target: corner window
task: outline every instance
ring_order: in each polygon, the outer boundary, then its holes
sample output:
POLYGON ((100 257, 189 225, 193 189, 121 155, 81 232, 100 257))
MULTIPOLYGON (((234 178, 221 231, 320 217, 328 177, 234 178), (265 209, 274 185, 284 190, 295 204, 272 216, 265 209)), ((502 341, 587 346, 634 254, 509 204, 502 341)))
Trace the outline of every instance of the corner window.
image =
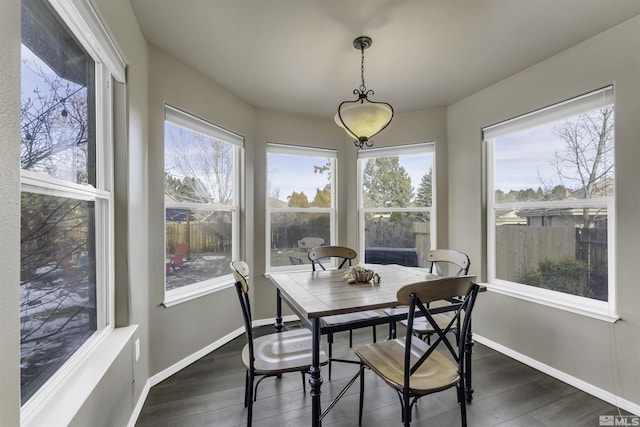
POLYGON ((484 129, 488 163, 488 264, 489 282, 525 296, 546 301, 577 311, 610 312, 614 288, 613 273, 614 259, 613 252, 615 185, 613 87, 608 87, 536 112, 484 129))
POLYGON ((210 291, 230 281, 231 273, 228 267, 230 261, 238 256, 239 214, 239 186, 240 156, 244 140, 239 136, 173 107, 165 106, 165 147, 164 183, 166 256, 165 261, 166 293, 165 303, 179 299, 191 292, 210 291))
POLYGON ((124 65, 111 45, 101 45, 107 38, 95 15, 75 6, 60 9, 57 1, 23 0, 21 30, 21 186, 20 365, 23 418, 27 418, 42 401, 52 396, 64 377, 75 374, 74 367, 113 326, 112 242, 113 237, 112 152, 112 84, 124 78, 124 65))
POLYGON ((364 254, 364 262, 378 264, 397 264, 409 266, 426 266, 425 252, 434 247, 435 237, 435 212, 434 208, 435 194, 435 161, 434 144, 428 143, 358 151, 359 189, 359 221, 360 253, 364 254))
POLYGON ((267 260, 266 264, 268 269, 286 268, 301 268, 296 266, 310 263, 307 254, 308 250, 316 246, 336 244, 335 214, 336 210, 335 191, 336 151, 275 144, 268 144, 267 149, 267 178, 268 186, 267 209, 267 260))

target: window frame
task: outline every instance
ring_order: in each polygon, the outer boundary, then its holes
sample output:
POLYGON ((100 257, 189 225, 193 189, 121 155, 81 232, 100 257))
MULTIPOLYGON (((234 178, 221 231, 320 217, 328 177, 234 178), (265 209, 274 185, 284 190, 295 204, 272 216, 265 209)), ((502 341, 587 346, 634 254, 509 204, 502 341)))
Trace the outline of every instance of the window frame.
POLYGON ((85 366, 94 356, 95 350, 111 336, 114 330, 115 309, 114 272, 114 157, 114 87, 116 82, 125 82, 125 63, 95 11, 89 2, 82 0, 47 0, 54 11, 94 62, 95 78, 96 186, 75 183, 52 177, 45 174, 21 169, 21 192, 30 192, 82 200, 95 200, 96 295, 97 329, 27 401, 21 403, 21 423, 28 423, 39 416, 40 409, 57 401, 64 393, 63 386, 70 382, 85 386, 85 380, 78 378, 85 366))
MULTIPOLYGON (((326 208, 314 207, 305 208, 295 207, 286 207, 278 208, 269 206, 269 199, 268 188, 265 192, 266 196, 265 205, 265 260, 266 272, 272 272, 294 270, 309 270, 309 264, 301 265, 271 266, 271 218, 273 213, 328 213, 330 217, 330 244, 337 245, 337 204, 338 196, 337 192, 338 172, 338 164, 337 151, 333 149, 328 149, 276 143, 267 143, 266 158, 266 172, 265 183, 269 183, 269 154, 279 154, 310 157, 322 157, 330 158, 332 163, 331 178, 331 207, 326 208)), ((336 267, 335 259, 331 259, 330 267, 336 267)))
MULTIPOLYGON (((483 129, 483 148, 485 163, 485 195, 486 199, 487 237, 486 245, 487 255, 487 287, 492 291, 512 297, 574 313, 610 322, 619 320, 616 310, 616 282, 615 273, 616 261, 615 238, 616 228, 615 215, 616 197, 615 192, 607 198, 592 199, 525 202, 512 202, 496 203, 495 198, 495 139, 499 137, 589 111, 609 105, 615 106, 613 86, 611 85, 496 124, 483 129), (607 301, 603 301, 497 278, 496 274, 496 211, 505 209, 542 208, 573 208, 596 207, 607 209, 607 218, 608 296, 607 301)), ((614 141, 614 163, 615 161, 615 139, 614 141)))
MULTIPOLYGON (((164 245, 166 249, 166 209, 171 207, 180 208, 194 208, 206 210, 231 213, 232 221, 232 259, 238 259, 240 255, 240 214, 242 198, 241 189, 241 178, 244 144, 244 137, 227 130, 208 121, 166 103, 164 109, 165 118, 163 123, 169 122, 192 132, 199 133, 232 145, 233 154, 232 191, 232 204, 228 205, 197 203, 171 203, 166 201, 163 203, 164 245)), ((230 270, 226 275, 201 281, 170 290, 166 289, 166 272, 164 276, 163 295, 163 306, 169 307, 231 287, 235 281, 230 270)), ((163 139, 163 146, 166 151, 165 135, 163 139)))
POLYGON ((430 248, 436 248, 437 236, 437 189, 436 166, 436 146, 435 142, 420 143, 362 150, 358 150, 357 157, 358 213, 358 249, 362 256, 362 261, 364 264, 365 248, 365 214, 372 212, 377 212, 381 210, 392 213, 415 212, 425 212, 430 214, 430 248), (364 194, 363 177, 365 164, 368 159, 380 157, 393 157, 402 155, 419 154, 424 154, 429 152, 432 157, 432 164, 431 168, 432 180, 432 202, 430 207, 412 207, 400 208, 384 207, 364 208, 364 194))

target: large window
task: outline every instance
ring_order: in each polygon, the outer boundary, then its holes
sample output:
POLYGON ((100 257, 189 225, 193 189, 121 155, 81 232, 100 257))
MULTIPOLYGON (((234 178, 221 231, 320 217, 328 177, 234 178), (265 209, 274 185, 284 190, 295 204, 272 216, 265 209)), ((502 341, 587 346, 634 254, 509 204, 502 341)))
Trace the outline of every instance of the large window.
POLYGON ((112 244, 113 231, 112 162, 112 109, 111 96, 114 79, 122 80, 125 72, 120 58, 106 41, 106 36, 90 8, 78 9, 71 5, 60 6, 60 1, 22 0, 21 89, 21 274, 20 283, 21 391, 22 405, 31 411, 57 387, 96 342, 113 327, 112 244))
POLYGON ((336 151, 272 144, 267 146, 267 180, 268 184, 267 211, 267 268, 294 268, 298 265, 311 263, 306 254, 311 247, 335 244, 336 234, 335 220, 336 202, 335 185, 336 151))
POLYGON ((165 141, 164 180, 165 193, 166 259, 165 263, 166 291, 165 304, 195 293, 208 292, 230 282, 229 262, 238 256, 240 159, 243 139, 239 136, 170 106, 166 106, 164 135, 165 141))
POLYGON ((358 151, 360 251, 366 263, 391 264, 399 264, 409 266, 425 266, 425 254, 435 243, 435 214, 434 205, 435 197, 434 144, 417 144, 379 149, 362 150, 358 151))
POLYGON ((610 240, 613 234, 615 186, 614 165, 614 119, 613 88, 609 87, 491 127, 484 130, 488 164, 487 168, 489 281, 512 291, 575 308, 606 312, 609 308, 606 303, 613 300, 613 246, 610 240))

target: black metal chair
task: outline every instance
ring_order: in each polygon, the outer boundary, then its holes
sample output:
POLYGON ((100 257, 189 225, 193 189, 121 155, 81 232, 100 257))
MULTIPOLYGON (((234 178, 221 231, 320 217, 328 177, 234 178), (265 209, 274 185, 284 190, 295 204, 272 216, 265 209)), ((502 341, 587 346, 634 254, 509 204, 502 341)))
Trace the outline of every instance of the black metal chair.
MULTIPOLYGON (((308 251, 308 257, 311 262, 313 271, 316 271, 316 263, 322 270, 326 270, 325 266, 319 261, 324 258, 337 258, 339 263, 338 269, 342 269, 346 264, 351 267, 353 259, 357 258, 357 252, 351 248, 340 246, 319 246, 313 248, 308 251)), ((323 326, 330 327, 347 327, 349 332, 349 347, 353 346, 353 329, 361 327, 353 322, 362 322, 367 320, 380 318, 380 313, 372 310, 362 312, 323 317, 321 320, 323 326), (349 327, 351 322, 353 327, 349 327)), ((331 362, 334 361, 350 363, 358 363, 353 361, 333 358, 333 332, 327 334, 328 339, 329 367, 328 378, 331 379, 332 366, 331 362)), ((377 339, 376 328, 374 324, 372 327, 373 339, 374 343, 377 339)))
MULTIPOLYGON (((240 261, 232 261, 231 266, 236 281, 235 285, 242 309, 247 342, 242 351, 242 359, 246 370, 244 406, 248 408, 247 427, 252 425, 252 404, 256 400, 257 388, 260 382, 267 377, 278 376, 290 372, 300 372, 302 376, 303 391, 305 391, 305 375, 310 369, 312 357, 312 336, 310 330, 304 329, 280 332, 254 338, 253 333, 248 281, 249 273, 249 268, 246 262, 240 261), (260 377, 256 383, 256 377, 260 377)), ((328 358, 322 349, 320 355, 320 362, 323 366, 328 363, 328 358)))
MULTIPOLYGON (((467 275, 470 267, 470 259, 466 253, 452 249, 435 249, 427 252, 425 258, 430 264, 428 271, 441 277, 467 275), (456 273, 452 274, 453 270, 456 273)), ((420 317, 415 320, 413 328, 414 333, 421 338, 428 337, 434 333, 433 329, 426 319, 420 317)), ((384 313, 391 316, 409 312, 407 307, 384 309, 384 313)), ((450 316, 445 312, 434 317, 442 327, 448 323, 450 316)), ((395 324, 391 324, 391 329, 390 336, 395 338, 395 324)), ((403 320, 399 323, 406 327, 407 320, 403 320)), ((459 328, 455 328, 451 331, 457 334, 459 328)))
POLYGON ((398 291, 397 298, 400 303, 408 305, 409 308, 406 337, 357 347, 354 351, 361 361, 360 384, 359 422, 361 426, 364 402, 364 371, 367 367, 396 391, 402 406, 402 420, 405 427, 410 426, 412 408, 420 397, 456 387, 458 403, 460 407, 462 427, 466 425, 465 374, 466 367, 464 339, 451 342, 447 335, 455 325, 460 324, 462 338, 469 333, 471 314, 479 288, 475 281, 475 276, 447 277, 406 285, 398 291), (414 318, 419 313, 425 317, 434 330, 434 341, 429 344, 420 339, 413 334, 414 318), (443 329, 433 317, 443 309, 452 310, 452 318, 443 329), (450 305, 442 307, 427 308, 430 303, 444 301, 450 305))

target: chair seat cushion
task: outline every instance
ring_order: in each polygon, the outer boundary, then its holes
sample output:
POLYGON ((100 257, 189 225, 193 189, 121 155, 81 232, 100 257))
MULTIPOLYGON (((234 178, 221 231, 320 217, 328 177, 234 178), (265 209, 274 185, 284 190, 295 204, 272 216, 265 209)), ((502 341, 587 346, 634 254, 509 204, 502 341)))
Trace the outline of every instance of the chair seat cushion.
MULTIPOLYGON (((299 371, 310 368, 312 357, 312 336, 309 330, 302 329, 266 335, 258 338, 254 338, 254 354, 255 360, 254 365, 257 375, 299 371)), ((243 347, 242 357, 245 368, 249 369, 249 351, 248 344, 243 347)), ((320 350, 320 363, 323 365, 329 362, 324 350, 320 350)))
POLYGON ((378 318, 381 316, 378 312, 371 310, 367 311, 359 312, 345 314, 322 317, 321 322, 326 326, 333 326, 346 323, 362 321, 370 319, 378 318))
MULTIPOLYGON (((403 338, 356 347, 355 352, 362 362, 381 377, 387 383, 398 390, 402 390, 404 381, 403 374, 405 346, 405 338, 403 338)), ((410 388, 415 395, 423 395, 447 389, 457 384, 460 378, 458 373, 457 366, 452 360, 438 351, 434 351, 431 355, 410 378, 410 388)), ((426 343, 416 337, 412 337, 412 363, 415 363, 428 347, 426 343)))

